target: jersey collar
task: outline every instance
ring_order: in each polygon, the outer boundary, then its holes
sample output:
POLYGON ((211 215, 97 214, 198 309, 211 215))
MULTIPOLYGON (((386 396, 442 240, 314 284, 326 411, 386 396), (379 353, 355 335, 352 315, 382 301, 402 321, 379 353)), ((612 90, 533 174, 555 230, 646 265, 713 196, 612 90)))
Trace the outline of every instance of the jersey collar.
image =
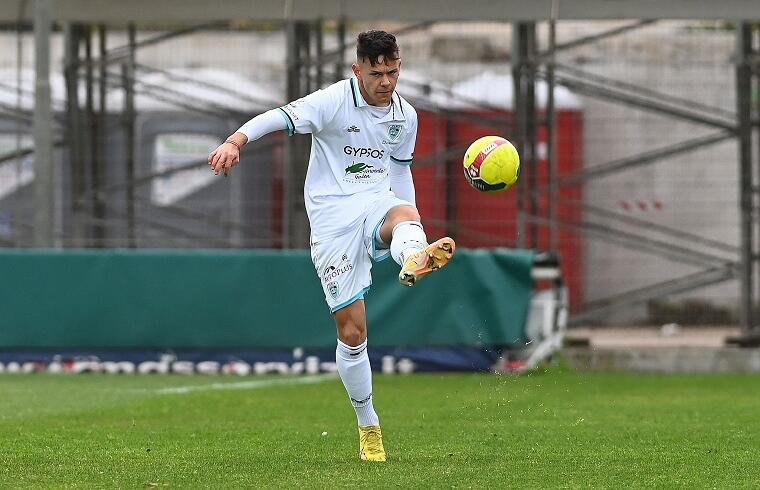
MULTIPOLYGON (((378 120, 378 122, 397 121, 405 121, 406 119, 401 104, 400 96, 394 91, 391 97, 391 111, 389 111, 388 115, 378 120)), ((359 89, 358 81, 354 75, 349 80, 354 106, 358 108, 370 106, 363 97, 359 89)))

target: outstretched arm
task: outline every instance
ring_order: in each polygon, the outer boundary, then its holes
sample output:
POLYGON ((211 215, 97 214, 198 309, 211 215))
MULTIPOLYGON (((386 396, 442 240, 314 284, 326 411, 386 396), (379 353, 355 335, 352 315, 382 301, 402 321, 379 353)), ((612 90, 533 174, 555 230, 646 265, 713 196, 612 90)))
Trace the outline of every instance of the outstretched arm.
POLYGON ((267 134, 275 131, 287 129, 287 125, 286 121, 281 114, 279 109, 275 109, 266 112, 255 117, 250 120, 230 136, 209 155, 208 162, 216 175, 222 170, 226 176, 230 169, 239 163, 240 155, 240 149, 248 142, 258 139, 267 134))

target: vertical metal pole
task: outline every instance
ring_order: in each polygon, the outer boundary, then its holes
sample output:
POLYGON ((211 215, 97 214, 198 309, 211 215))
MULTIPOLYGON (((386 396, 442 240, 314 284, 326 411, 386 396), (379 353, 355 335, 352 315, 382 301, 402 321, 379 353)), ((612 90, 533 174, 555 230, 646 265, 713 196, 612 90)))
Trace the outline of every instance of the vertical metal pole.
POLYGON ((97 161, 95 151, 95 129, 96 125, 94 107, 94 88, 92 48, 92 37, 93 31, 92 26, 87 25, 84 33, 85 47, 85 59, 84 63, 85 67, 85 91, 84 130, 83 146, 87 164, 87 168, 90 177, 89 182, 90 183, 87 195, 89 208, 89 231, 90 241, 89 246, 93 247, 95 244, 94 240, 98 235, 97 223, 93 220, 96 211, 98 183, 95 167, 97 161))
POLYGON ((127 243, 128 248, 135 248, 135 188, 134 184, 135 178, 135 118, 134 95, 135 60, 135 25, 131 22, 127 28, 129 53, 127 59, 122 65, 122 81, 124 89, 124 123, 126 156, 126 176, 128 184, 126 191, 127 243))
POLYGON ((334 80, 339 80, 343 78, 343 72, 345 63, 346 45, 345 41, 346 33, 346 18, 341 18, 338 22, 336 32, 339 52, 334 69, 334 80))
POLYGON ((66 137, 69 154, 71 177, 71 201, 70 205, 72 216, 72 245, 76 247, 83 247, 86 243, 85 218, 85 191, 86 187, 85 162, 83 156, 81 122, 78 93, 79 83, 79 49, 81 33, 81 29, 79 25, 67 23, 64 27, 64 42, 65 46, 64 59, 64 75, 66 83, 67 118, 66 137))
MULTIPOLYGON (((528 182, 526 210, 528 217, 534 218, 538 215, 537 170, 536 145, 537 137, 536 102, 535 88, 536 84, 536 73, 535 56, 537 51, 536 45, 535 22, 526 23, 526 60, 524 72, 525 79, 524 84, 526 98, 525 102, 526 132, 525 150, 526 162, 530 170, 527 175, 528 182)), ((538 248, 538 238, 537 223, 535 219, 530 219, 529 226, 530 247, 534 249, 538 248)))
MULTIPOLYGON (((25 29, 21 22, 17 23, 16 38, 16 107, 20 112, 22 108, 23 83, 22 79, 23 59, 23 49, 25 29)), ((21 245, 23 240, 17 222, 22 213, 22 203, 17 193, 13 198, 14 205, 11 223, 13 236, 13 245, 17 247, 21 245)), ((28 132, 28 130, 20 119, 16 121, 15 146, 15 152, 20 152, 22 144, 22 136, 28 132)), ((17 186, 20 185, 23 162, 23 157, 17 157, 15 161, 15 181, 17 186)), ((26 0, 19 2, 18 18, 23 18, 28 6, 26 0)))
MULTIPOLYGON (((514 23, 512 37, 512 65, 513 87, 513 116, 515 132, 514 141, 522 161, 521 168, 521 176, 525 176, 529 170, 525 157, 526 125, 523 73, 525 58, 525 25, 521 23, 514 23)), ((525 212, 525 200, 526 190, 523 185, 517 185, 517 228, 516 244, 518 248, 526 247, 525 212)))
POLYGON ((34 145, 34 168, 35 174, 34 193, 35 199, 34 222, 34 247, 53 247, 54 209, 54 170, 52 136, 52 118, 50 76, 50 44, 52 17, 52 0, 35 0, 34 11, 35 67, 36 71, 35 90, 35 104, 33 121, 34 145))
POLYGON ((517 246, 521 248, 526 246, 537 247, 537 236, 535 220, 531 220, 529 229, 525 229, 529 217, 537 212, 537 202, 535 160, 536 138, 535 82, 536 78, 535 57, 536 50, 535 41, 535 23, 514 23, 512 53, 513 57, 514 113, 516 133, 515 138, 521 158, 521 178, 523 185, 518 185, 517 208, 517 246), (529 245, 526 241, 528 235, 530 239, 529 245))
MULTIPOLYGON (((286 249, 291 248, 292 241, 291 232, 291 225, 293 202, 294 198, 292 185, 293 163, 295 152, 291 139, 289 137, 285 143, 283 173, 282 234, 282 246, 286 249)), ((286 95, 287 101, 295 100, 298 96, 299 90, 298 81, 299 77, 298 62, 298 51, 296 31, 296 25, 295 21, 289 21, 286 26, 286 60, 287 70, 286 95)))
POLYGON ((316 90, 313 85, 314 79, 311 75, 311 67, 313 62, 311 50, 311 36, 312 26, 306 22, 302 22, 298 24, 299 37, 300 59, 306 63, 301 65, 301 76, 302 96, 316 90))
POLYGON ((754 83, 754 88, 751 87, 750 100, 755 99, 755 112, 753 118, 755 124, 752 129, 755 134, 757 151, 754 155, 756 166, 753 171, 752 191, 753 189, 752 204, 753 213, 751 220, 753 225, 752 238, 752 249, 753 269, 752 281, 753 287, 752 300, 752 327, 751 334, 754 339, 754 346, 758 346, 760 342, 760 324, 757 324, 756 305, 757 307, 758 275, 760 264, 760 252, 757 247, 760 242, 760 188, 758 184, 760 180, 760 121, 760 84, 760 30, 755 23, 749 34, 750 38, 754 38, 754 47, 751 52, 753 63, 750 69, 751 83, 754 83))
POLYGON ((95 232, 96 247, 104 247, 106 232, 104 224, 106 212, 106 204, 101 194, 105 181, 105 149, 107 118, 106 110, 107 82, 107 31, 105 25, 99 25, 98 30, 98 42, 99 54, 98 75, 99 81, 98 85, 99 105, 97 115, 92 118, 92 139, 94 204, 95 232))
POLYGON ((740 309, 740 324, 743 336, 749 336, 754 325, 753 312, 754 265, 753 254, 753 201, 752 197, 753 189, 752 146, 751 97, 752 76, 750 64, 750 59, 752 48, 752 34, 751 25, 747 23, 741 23, 737 28, 737 44, 736 93, 740 173, 740 244, 741 248, 740 309))
POLYGON ((314 29, 315 43, 315 58, 312 64, 315 65, 315 89, 320 89, 324 81, 323 52, 324 52, 323 39, 324 22, 321 19, 314 22, 313 31, 314 29))
POLYGON ((549 251, 556 251, 558 246, 557 215, 557 204, 559 196, 557 194, 557 169, 558 165, 556 152, 557 122, 555 106, 555 67, 556 27, 557 10, 559 0, 553 0, 550 14, 548 47, 550 55, 546 67, 547 101, 545 119, 546 138, 548 178, 548 201, 549 235, 549 251))

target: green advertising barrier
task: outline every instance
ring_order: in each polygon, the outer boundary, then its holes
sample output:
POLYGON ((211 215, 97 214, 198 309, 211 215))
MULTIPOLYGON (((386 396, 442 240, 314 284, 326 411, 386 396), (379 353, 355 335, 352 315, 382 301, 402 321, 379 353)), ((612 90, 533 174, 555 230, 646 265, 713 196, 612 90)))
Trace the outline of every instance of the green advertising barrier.
MULTIPOLYGON (((318 278, 307 251, 64 251, 0 251, 0 349, 205 349, 334 348, 335 326, 324 299, 318 278)), ((398 266, 391 259, 373 266, 373 285, 366 297, 369 337, 375 346, 397 346, 510 345, 521 342, 533 284, 531 278, 532 252, 508 250, 460 250, 451 265, 409 289, 397 283, 398 266)))

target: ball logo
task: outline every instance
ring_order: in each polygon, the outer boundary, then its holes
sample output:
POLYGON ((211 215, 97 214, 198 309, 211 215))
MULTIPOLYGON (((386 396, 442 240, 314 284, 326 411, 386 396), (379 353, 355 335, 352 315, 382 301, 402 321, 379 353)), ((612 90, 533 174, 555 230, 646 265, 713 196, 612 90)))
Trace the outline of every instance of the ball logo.
POLYGON ((494 142, 492 142, 484 148, 481 152, 484 156, 489 154, 499 146, 500 146, 500 143, 494 142))

